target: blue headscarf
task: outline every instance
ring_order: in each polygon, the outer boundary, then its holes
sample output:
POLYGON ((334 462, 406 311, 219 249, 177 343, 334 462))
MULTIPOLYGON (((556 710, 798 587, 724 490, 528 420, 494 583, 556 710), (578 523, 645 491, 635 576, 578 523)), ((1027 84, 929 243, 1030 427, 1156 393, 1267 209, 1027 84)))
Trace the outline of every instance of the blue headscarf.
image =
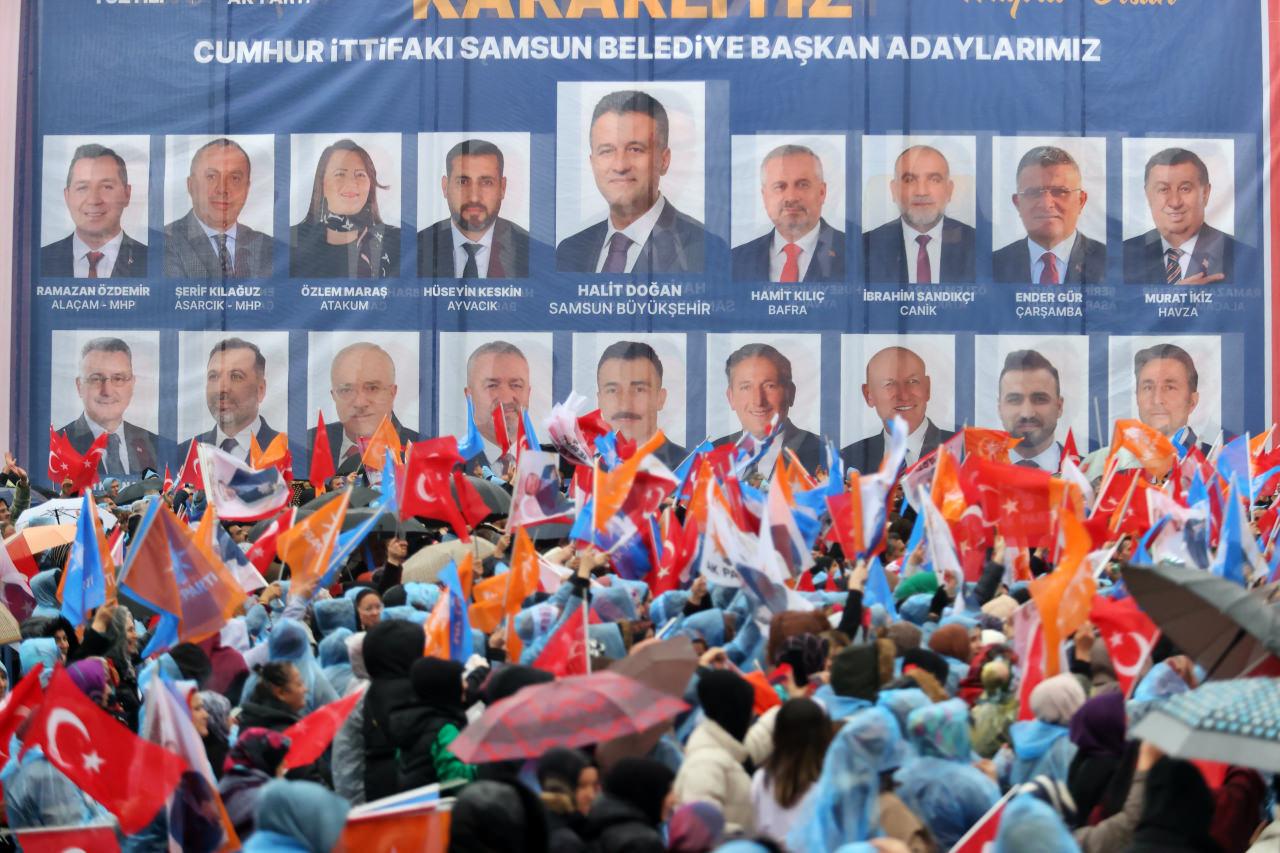
POLYGON ((667 621, 680 615, 689 598, 689 592, 682 590, 670 590, 654 598, 649 609, 651 619, 656 629, 661 628, 667 621))
POLYGON ((616 586, 608 586, 594 589, 591 596, 591 609, 603 620, 609 622, 636 619, 637 609, 631 595, 626 589, 616 586))
POLYGON ((244 619, 246 629, 254 645, 260 642, 269 624, 269 618, 267 610, 263 605, 255 603, 246 612, 244 619))
POLYGON ((919 688, 883 689, 878 694, 876 704, 887 709, 894 714, 904 735, 907 731, 907 720, 912 711, 930 705, 932 700, 919 688))
POLYGON ((55 568, 35 573, 30 580, 30 587, 36 601, 36 606, 32 613, 32 617, 53 618, 60 616, 60 605, 57 598, 57 580, 55 568))
POLYGON ((336 630, 319 643, 319 663, 326 678, 337 693, 341 696, 345 695, 353 677, 346 640, 354 633, 349 629, 344 627, 336 630))
POLYGON ((327 853, 338 843, 351 805, 344 799, 315 782, 274 780, 261 787, 255 812, 256 829, 244 848, 245 853, 262 853, 266 851, 299 849, 314 853, 327 853))
POLYGON ((326 637, 340 628, 344 628, 354 631, 357 626, 355 608, 352 601, 340 598, 321 600, 314 603, 313 608, 316 624, 321 637, 326 637))
POLYGON ((725 634, 724 623, 724 611, 718 608, 711 608, 686 617, 677 629, 676 633, 704 641, 708 647, 723 647, 725 634))
MULTIPOLYGON (((42 685, 47 685, 48 679, 52 677, 54 666, 60 662, 61 658, 55 638, 33 638, 20 641, 19 656, 23 674, 29 673, 38 664, 43 664, 44 668, 41 678, 42 685)), ((11 684, 10 689, 15 685, 11 684)))
MULTIPOLYGON (((268 661, 273 662, 288 662, 296 665, 307 689, 307 699, 304 714, 339 698, 335 690, 325 677, 311 650, 310 637, 305 627, 293 619, 281 619, 273 629, 268 640, 268 661)), ((250 673, 241 695, 250 696, 257 682, 256 674, 250 673)))
POLYGON ((403 583, 407 604, 420 610, 431 611, 440 598, 441 590, 437 585, 418 582, 403 583))
POLYGON ((919 755, 967 763, 971 760, 971 751, 969 709, 964 700, 958 698, 918 708, 910 713, 907 720, 907 735, 919 755))
POLYGON ((1047 804, 1033 795, 1023 794, 1013 798, 1005 807, 1000 817, 999 830, 995 845, 995 853, 1022 853, 1029 850, 1038 853, 1079 853, 1080 849, 1060 816, 1047 804))
POLYGON ((868 707, 850 718, 829 746, 820 776, 812 792, 806 795, 804 808, 787 837, 787 845, 794 850, 833 850, 843 844, 867 840, 877 834, 879 827, 878 799, 880 787, 880 773, 894 765, 900 753, 901 739, 896 721, 886 710, 868 707))
POLYGON ((1000 799, 1000 790, 993 781, 971 765, 934 758, 918 758, 895 772, 898 794, 903 801, 928 827, 942 849, 949 849, 1000 799))

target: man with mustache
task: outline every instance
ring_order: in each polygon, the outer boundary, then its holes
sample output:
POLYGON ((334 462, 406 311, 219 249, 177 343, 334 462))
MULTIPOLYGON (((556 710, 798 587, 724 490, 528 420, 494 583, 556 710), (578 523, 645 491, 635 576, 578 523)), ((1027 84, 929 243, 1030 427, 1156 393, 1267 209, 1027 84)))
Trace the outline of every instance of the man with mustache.
POLYGON ((529 235, 526 230, 499 215, 507 187, 503 152, 493 143, 480 139, 468 139, 454 145, 445 157, 446 173, 441 179, 441 189, 449 209, 450 217, 419 231, 418 275, 424 278, 523 278, 528 276, 529 235))
POLYGON ((471 400, 475 414, 476 425, 484 444, 483 452, 466 461, 465 469, 470 474, 477 464, 488 467, 500 477, 505 477, 515 464, 515 443, 522 410, 528 408, 531 391, 529 365, 523 352, 515 345, 503 340, 486 342, 471 353, 466 364, 467 383, 465 393, 471 400), (511 446, 504 454, 496 436, 495 417, 499 411, 502 417, 511 446))
POLYGON ((866 382, 860 387, 867 406, 873 408, 886 429, 848 445, 840 451, 845 467, 867 474, 878 471, 887 445, 887 424, 896 415, 904 420, 908 431, 906 464, 911 465, 954 434, 939 428, 927 417, 927 405, 931 396, 931 383, 924 360, 912 350, 899 346, 891 346, 878 351, 868 362, 866 368, 866 382))
POLYGON ((218 342, 209 353, 206 372, 206 403, 215 423, 213 428, 194 437, 195 442, 212 444, 245 461, 249 460, 251 444, 254 437, 262 450, 278 435, 259 413, 266 391, 266 359, 257 345, 237 337, 231 337, 218 342))
MULTIPOLYGON (((360 341, 348 345, 336 354, 331 363, 331 395, 337 412, 338 422, 326 424, 329 446, 336 471, 341 474, 353 472, 360 466, 362 451, 361 440, 370 438, 384 419, 389 416, 402 444, 420 438, 416 432, 403 426, 394 414, 393 407, 398 390, 396 383, 394 362, 386 351, 372 342, 360 341)), ((314 447, 316 432, 314 427, 308 431, 309 446, 314 447)))
POLYGON ((1088 200, 1088 194, 1082 187, 1080 167, 1067 151, 1053 146, 1040 146, 1030 149, 1020 160, 1016 174, 1017 190, 1011 198, 1028 235, 996 251, 993 257, 993 276, 996 282, 1013 284, 1072 285, 1101 283, 1105 273, 1106 257, 1105 245, 1077 231, 1077 222, 1088 200))
MULTIPOLYGON (((111 337, 100 337, 88 341, 81 350, 79 372, 74 383, 83 405, 83 413, 76 419, 60 429, 77 452, 83 455, 100 435, 106 433, 108 437, 104 455, 100 464, 100 472, 106 476, 139 476, 147 469, 156 469, 158 437, 153 433, 124 419, 136 386, 136 377, 133 371, 131 348, 123 339, 111 337)), ((172 448, 162 448, 162 453, 172 448)))
POLYGON ((1019 350, 1007 354, 998 382, 998 411, 1004 430, 1022 441, 1011 450, 1011 460, 1015 465, 1037 468, 1057 474, 1061 463, 1062 445, 1055 440, 1056 429, 1063 412, 1063 403, 1058 370, 1039 352, 1032 350, 1019 350))
POLYGON ((75 227, 72 235, 41 248, 41 275, 47 277, 104 278, 144 277, 147 273, 147 246, 122 231, 121 217, 131 201, 132 188, 129 182, 125 160, 113 150, 98 144, 85 144, 75 150, 68 172, 64 193, 64 201, 75 227))
POLYGON ((812 473, 823 461, 823 444, 819 436, 796 426, 788 417, 790 408, 795 404, 796 390, 790 360, 770 344, 754 343, 743 346, 730 355, 726 362, 725 370, 727 381, 726 399, 741 423, 742 429, 713 441, 714 447, 731 443, 752 457, 759 455, 771 435, 775 436, 752 468, 769 477, 784 448, 792 450, 805 468, 812 473))
POLYGON ((868 282, 910 284, 964 283, 975 281, 975 232, 972 227, 944 215, 954 191, 948 161, 940 151, 926 144, 907 147, 896 159, 890 189, 900 216, 864 234, 864 255, 866 259, 868 282))
MULTIPOLYGON (((655 350, 646 343, 631 341, 618 341, 607 347, 600 357, 597 369, 597 404, 602 417, 612 430, 618 431, 627 439, 641 445, 650 439, 658 429, 658 417, 667 401, 667 390, 663 386, 663 365, 655 350)), ((686 450, 668 439, 654 453, 669 468, 676 468, 686 457, 686 450)))
POLYGON ((761 192, 765 210, 775 227, 772 231, 732 250, 733 279, 749 281, 770 281, 788 283, 842 281, 845 273, 845 234, 828 224, 821 215, 827 192, 821 159, 807 146, 790 144, 777 147, 767 154, 761 167, 761 192))

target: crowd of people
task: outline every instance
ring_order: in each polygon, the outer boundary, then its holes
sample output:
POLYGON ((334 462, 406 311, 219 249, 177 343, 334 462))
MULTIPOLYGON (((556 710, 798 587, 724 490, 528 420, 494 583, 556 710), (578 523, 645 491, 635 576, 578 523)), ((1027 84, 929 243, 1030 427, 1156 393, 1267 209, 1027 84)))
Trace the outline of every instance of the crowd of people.
MULTIPOLYGON (((1036 606, 998 536, 977 573, 967 582, 933 564, 916 528, 924 522, 897 489, 884 520, 884 549, 874 560, 849 558, 838 543, 821 536, 787 597, 810 608, 766 606, 751 584, 725 585, 686 567, 687 580, 654 595, 653 580, 622 577, 611 552, 573 539, 563 524, 530 527, 544 581, 497 629, 473 632, 472 654, 464 660, 424 655, 424 626, 447 588, 440 571, 471 554, 475 584, 508 572, 518 535, 496 510, 461 542, 452 528, 424 518, 366 538, 329 587, 315 588, 275 560, 219 633, 142 658, 153 626, 127 594, 72 625, 59 596, 70 544, 38 553, 30 587, 35 607, 20 625, 21 641, 0 651, 6 691, 41 663, 45 680, 61 666, 85 695, 131 731, 148 733, 148 683, 160 677, 180 691, 216 782, 222 811, 175 797, 142 832, 117 834, 124 850, 221 849, 230 835, 215 831, 222 813, 246 851, 338 849, 350 808, 439 784, 449 811, 449 851, 642 853, 664 851, 979 851, 964 839, 999 808, 995 851, 1263 851, 1280 849, 1280 823, 1270 823, 1278 781, 1242 765, 1212 769, 1170 756, 1130 735, 1134 718, 1149 704, 1196 687, 1204 672, 1166 637, 1157 642, 1127 692, 1095 627, 1087 621, 1060 643, 1066 669, 1024 690, 1028 651, 1015 640, 1015 612, 1036 606), (592 615, 585 631, 592 673, 660 642, 684 642, 697 658, 681 694, 687 708, 638 750, 558 746, 520 760, 470 764, 455 755, 450 745, 494 704, 557 678, 538 663, 554 636, 584 603, 592 615), (290 727, 315 710, 358 693, 353 709, 320 759, 286 770, 290 727)), ((21 752, 14 744, 0 780, 8 829, 116 825, 113 815, 63 775, 39 748, 21 752)), ((126 553, 150 504, 159 500, 195 525, 207 508, 199 490, 148 485, 136 501, 121 500, 121 482, 98 483, 95 500, 122 528, 126 553)), ((35 498, 27 474, 10 456, 3 472, 13 487, 0 512, 7 537, 35 498)), ((1134 545, 1126 536, 1097 572, 1102 591, 1116 585, 1134 545)), ((263 533, 261 524, 220 522, 245 552, 263 533)), ((371 495, 362 471, 330 481, 329 488, 371 495)), ((1047 550, 1026 551, 1032 578, 1054 571, 1047 550)), ((667 496, 662 511, 691 518, 687 504, 667 496)), ((746 472, 742 482, 769 487, 761 472, 746 472)))

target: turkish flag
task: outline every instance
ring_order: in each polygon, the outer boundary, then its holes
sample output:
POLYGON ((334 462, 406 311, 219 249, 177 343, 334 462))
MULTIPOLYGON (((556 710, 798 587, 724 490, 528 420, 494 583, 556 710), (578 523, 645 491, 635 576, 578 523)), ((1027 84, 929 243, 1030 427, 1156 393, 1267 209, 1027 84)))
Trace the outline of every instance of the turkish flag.
POLYGON ((98 468, 105 451, 108 438, 107 432, 99 435, 90 446, 83 457, 76 451, 64 434, 58 433, 50 426, 50 453, 48 473, 53 484, 60 485, 65 479, 71 479, 74 492, 79 493, 91 487, 98 479, 98 468))
POLYGON ((965 459, 976 457, 990 461, 1006 464, 1010 463, 1009 450, 1019 444, 1021 440, 1010 436, 1007 432, 1000 430, 968 427, 964 431, 965 459))
POLYGON ((366 814, 350 817, 343 832, 339 849, 372 853, 445 853, 449 846, 449 831, 451 812, 433 808, 417 810, 400 810, 366 814))
POLYGON ((197 441, 193 438, 190 443, 184 462, 175 482, 180 487, 189 483, 199 489, 204 489, 204 478, 197 451, 197 441))
POLYGON ((291 507, 276 517, 267 527, 246 553, 247 557, 259 573, 265 574, 271 563, 276 558, 278 537, 292 526, 295 516, 295 509, 291 507))
MULTIPOLYGON (((558 677, 587 674, 589 670, 589 643, 583 615, 585 608, 581 606, 575 606, 574 611, 560 626, 549 639, 542 652, 533 663, 534 667, 550 672, 558 677)), ((592 612, 589 620, 595 624, 600 621, 592 612)))
POLYGON ((138 737, 114 719, 81 692, 64 669, 58 668, 45 694, 45 700, 32 720, 23 748, 40 747, 49 761, 84 792, 116 816, 125 834, 134 834, 147 826, 168 800, 188 766, 184 760, 169 750, 138 737))
POLYGON ((667 591, 682 588, 689 583, 688 570, 697 554, 701 536, 697 519, 687 515, 683 526, 673 512, 667 510, 668 523, 662 546, 660 560, 657 566, 647 579, 651 590, 651 598, 667 591))
POLYGON ((6 763, 9 757, 8 749, 12 736, 22 724, 42 703, 44 695, 39 679, 44 666, 38 663, 10 692, 0 707, 0 764, 6 763))
POLYGON ((470 542, 469 530, 466 520, 450 490, 450 480, 454 467, 464 462, 458 453, 456 438, 451 435, 414 443, 405 462, 404 483, 400 506, 400 517, 423 516, 449 523, 462 542, 470 542))
POLYGON ((27 853, 81 853, 92 850, 96 853, 117 853, 120 849, 117 841, 114 827, 107 825, 82 826, 24 830, 17 831, 17 839, 21 849, 27 853))
POLYGON ((1104 596, 1094 596, 1089 619, 1100 631, 1118 680, 1125 696, 1130 695, 1158 637, 1159 629, 1144 612, 1139 609, 1133 598, 1127 598, 1117 601, 1104 596))
POLYGON ((971 457, 965 461, 965 468, 972 470, 974 483, 979 495, 985 517, 994 522, 1007 543, 1027 547, 1053 547, 1053 511, 1062 501, 1064 483, 1053 479, 1049 472, 1038 469, 995 463, 976 457, 971 457))
POLYGON ((285 729, 283 733, 292 742, 283 762, 284 768, 304 767, 316 761, 328 747, 345 721, 364 694, 362 689, 346 697, 322 706, 285 729))

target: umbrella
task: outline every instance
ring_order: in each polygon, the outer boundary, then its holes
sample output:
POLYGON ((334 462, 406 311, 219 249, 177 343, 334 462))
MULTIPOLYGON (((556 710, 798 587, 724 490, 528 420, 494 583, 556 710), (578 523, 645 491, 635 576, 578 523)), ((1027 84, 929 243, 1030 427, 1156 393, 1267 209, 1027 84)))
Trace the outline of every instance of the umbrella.
POLYGON ((1132 729, 1129 737, 1150 741, 1171 756, 1188 759, 1202 759, 1249 767, 1268 773, 1280 773, 1280 678, 1250 678, 1210 682, 1190 691, 1153 703, 1132 729))
MULTIPOLYGON (((630 677, 669 696, 681 699, 698 665, 698 657, 689 637, 682 636, 669 640, 647 640, 635 645, 629 655, 612 663, 607 671, 630 677)), ((641 732, 627 735, 599 745, 596 751, 597 760, 604 773, 619 760, 626 757, 642 757, 648 755, 669 725, 665 720, 641 732)))
MULTIPOLYGON (((399 521, 394 513, 382 512, 378 521, 372 528, 372 532, 379 533, 405 534, 412 533, 424 533, 429 532, 424 524, 412 518, 399 521)), ((349 509, 345 517, 343 527, 344 531, 352 529, 369 520, 374 514, 380 512, 376 508, 366 507, 349 509)))
MULTIPOLYGON (((83 502, 81 497, 47 500, 22 512, 14 523, 16 531, 22 531, 38 519, 51 518, 54 525, 74 525, 78 521, 83 502)), ((115 527, 117 519, 114 514, 101 507, 97 507, 98 514, 105 531, 109 531, 115 527)), ((38 522, 44 525, 48 522, 38 522)))
POLYGON ((40 525, 33 527, 26 527, 4 540, 4 545, 15 566, 25 575, 30 577, 38 571, 35 556, 52 548, 66 545, 74 540, 76 535, 76 523, 52 525, 40 525))
POLYGON ((21 642, 22 637, 18 621, 7 605, 0 608, 0 644, 8 644, 21 642))
POLYGON ((674 717, 689 708, 685 702, 644 685, 634 679, 607 670, 526 687, 491 706, 453 741, 449 750, 463 762, 476 764, 539 756, 554 746, 575 747, 604 742, 628 734, 634 734, 674 717))
POLYGON ((1245 673, 1272 654, 1280 654, 1280 613, 1271 602, 1277 591, 1250 591, 1232 582, 1200 570, 1165 564, 1156 567, 1124 566, 1122 572, 1126 586, 1141 608, 1178 648, 1206 670, 1207 679, 1229 679, 1245 673))
POLYGON ((435 583, 439 572, 448 566, 450 562, 460 562, 467 552, 473 553, 473 566, 477 571, 482 560, 494 553, 495 546, 486 540, 473 536, 470 544, 454 539, 424 547, 413 554, 405 561, 402 572, 402 581, 406 583, 411 582, 435 583))
POLYGON ((154 477, 135 482, 123 488, 114 499, 117 505, 127 504, 138 500, 149 494, 159 494, 163 488, 163 484, 160 479, 154 477))
POLYGON ((362 486, 352 486, 347 489, 330 491, 317 497, 298 508, 299 519, 316 511, 329 502, 336 499, 344 493, 350 494, 349 508, 367 507, 382 494, 374 489, 362 486))
MULTIPOLYGON (((505 516, 509 514, 511 499, 511 493, 501 485, 485 479, 467 475, 466 478, 476 490, 491 514, 505 516)), ((456 500, 456 491, 451 484, 451 492, 456 500)))

